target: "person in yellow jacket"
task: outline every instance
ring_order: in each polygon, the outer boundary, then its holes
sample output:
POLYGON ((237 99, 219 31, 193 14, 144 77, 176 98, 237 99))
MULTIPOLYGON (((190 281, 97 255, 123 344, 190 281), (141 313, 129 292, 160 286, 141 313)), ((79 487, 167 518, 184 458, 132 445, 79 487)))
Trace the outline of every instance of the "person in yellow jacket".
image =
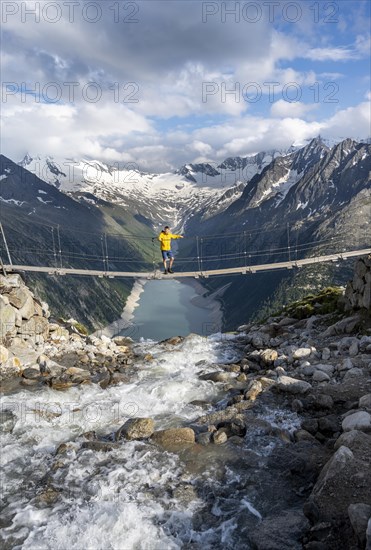
POLYGON ((171 249, 171 239, 178 239, 184 237, 181 235, 171 234, 169 226, 165 226, 159 235, 158 238, 161 244, 161 250, 164 266, 164 274, 170 273, 174 273, 172 267, 174 261, 174 257, 173 253, 171 249), (169 268, 167 268, 167 262, 169 259, 169 268))

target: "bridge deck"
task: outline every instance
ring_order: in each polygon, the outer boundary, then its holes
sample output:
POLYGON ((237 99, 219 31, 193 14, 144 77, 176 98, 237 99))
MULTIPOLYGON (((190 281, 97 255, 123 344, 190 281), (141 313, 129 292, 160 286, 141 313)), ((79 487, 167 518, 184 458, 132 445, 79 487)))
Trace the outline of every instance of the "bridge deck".
POLYGON ((283 262, 253 265, 245 267, 239 267, 220 269, 196 271, 180 272, 165 275, 157 269, 149 272, 130 272, 93 270, 69 268, 62 268, 38 266, 12 265, 4 265, 5 271, 10 272, 21 271, 39 273, 46 273, 50 275, 71 275, 90 276, 114 278, 116 277, 127 278, 168 279, 210 277, 208 276, 223 275, 242 274, 291 268, 332 261, 336 261, 371 254, 371 247, 366 249, 314 257, 283 262))

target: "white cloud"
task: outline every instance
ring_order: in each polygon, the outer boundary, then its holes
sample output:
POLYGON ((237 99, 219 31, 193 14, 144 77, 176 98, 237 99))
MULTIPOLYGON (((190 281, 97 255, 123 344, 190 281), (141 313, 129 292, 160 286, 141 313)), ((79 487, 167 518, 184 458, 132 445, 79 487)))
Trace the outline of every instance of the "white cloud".
POLYGON ((351 49, 344 47, 332 47, 328 48, 313 48, 308 51, 303 57, 316 61, 347 61, 356 58, 356 53, 351 49))
POLYGON ((273 117, 284 118, 288 117, 293 118, 297 118, 305 116, 309 112, 319 108, 319 104, 305 104, 301 102, 290 102, 280 99, 273 104, 271 108, 271 114, 273 117))
MULTIPOLYGON (((95 157, 103 160, 135 162, 144 169, 162 171, 199 159, 221 160, 232 154, 246 155, 272 147, 281 148, 325 132, 331 137, 369 135, 367 109, 363 104, 333 113, 334 105, 316 105, 284 101, 283 92, 289 83, 307 88, 320 80, 341 78, 346 89, 347 71, 339 72, 339 63, 368 56, 369 41, 365 19, 365 3, 344 11, 339 25, 313 23, 313 9, 305 8, 306 16, 296 25, 270 24, 265 17, 251 25, 242 19, 237 24, 230 15, 224 24, 219 14, 202 22, 202 2, 176 1, 139 2, 138 23, 126 24, 123 19, 127 12, 120 11, 120 21, 115 23, 115 7, 122 3, 92 2, 102 7, 102 18, 96 23, 88 23, 82 16, 84 2, 75 7, 75 19, 68 21, 68 2, 60 3, 64 16, 55 25, 43 19, 37 24, 28 16, 26 24, 21 21, 21 6, 35 7, 35 1, 19 2, 20 12, 5 22, 2 60, 4 81, 25 82, 32 88, 39 82, 41 88, 51 81, 65 89, 61 104, 37 103, 32 95, 27 94, 23 103, 18 95, 9 98, 2 104, 3 120, 2 142, 4 153, 17 161, 27 152, 60 156, 95 157), (99 103, 89 103, 80 92, 90 81, 101 87, 103 95, 99 103), (250 102, 243 96, 244 86, 255 84, 262 101, 250 102), (121 103, 131 90, 124 87, 135 81, 137 103, 121 103), (78 82, 73 101, 65 97, 68 90, 64 83, 78 82), (110 88, 115 82, 120 89, 119 103, 110 88), (343 45, 339 45, 341 28, 344 32, 343 45)), ((358 73, 358 89, 369 89, 369 81, 361 81, 366 71, 358 73)), ((362 101, 347 97, 348 104, 362 101)), ((327 10, 320 13, 322 20, 327 10)))

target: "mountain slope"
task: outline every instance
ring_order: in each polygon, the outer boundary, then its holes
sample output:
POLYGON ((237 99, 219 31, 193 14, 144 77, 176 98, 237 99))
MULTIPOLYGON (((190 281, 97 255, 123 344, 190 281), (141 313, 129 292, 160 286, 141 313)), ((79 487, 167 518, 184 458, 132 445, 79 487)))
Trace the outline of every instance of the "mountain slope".
MULTIPOLYGON (((101 200, 79 201, 51 186, 1 154, 0 159, 0 202, 1 216, 13 263, 56 266, 101 269, 142 269, 152 266, 152 231, 148 226, 118 205, 112 205, 101 200)), ((31 275, 26 277, 40 297, 51 302, 54 315, 71 315, 92 328, 104 325, 119 318, 133 282, 79 277, 69 278, 31 275)), ((0 255, 4 260, 7 256, 1 241, 0 255)))
MULTIPOLYGON (((330 149, 317 138, 301 150, 289 155, 275 159, 249 182, 241 196, 225 211, 205 221, 200 218, 190 220, 188 227, 190 232, 197 231, 207 252, 203 258, 203 269, 279 261, 291 258, 335 252, 370 246, 371 208, 371 148, 369 144, 356 142, 347 139, 330 149), (220 235, 217 239, 212 235, 220 235)), ((226 328, 245 321, 257 312, 262 305, 272 298, 279 284, 289 285, 293 275, 288 272, 229 278, 207 279, 207 287, 213 291, 230 283, 223 296, 226 328)), ((333 267, 317 268, 318 280, 325 284, 331 283, 335 276, 333 267)), ((339 284, 346 282, 349 271, 345 268, 337 271, 339 275, 335 281, 339 284)), ((304 280, 309 270, 303 270, 300 278, 304 280)), ((194 247, 189 253, 197 255, 194 247)))

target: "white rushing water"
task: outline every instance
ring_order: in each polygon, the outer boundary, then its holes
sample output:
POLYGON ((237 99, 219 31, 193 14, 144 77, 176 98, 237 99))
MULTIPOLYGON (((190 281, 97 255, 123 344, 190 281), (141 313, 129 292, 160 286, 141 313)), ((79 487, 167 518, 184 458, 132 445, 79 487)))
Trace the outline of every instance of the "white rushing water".
MULTIPOLYGON (((157 550, 185 548, 189 540, 203 548, 232 548, 228 542, 238 525, 229 512, 224 515, 223 506, 214 506, 214 517, 219 518, 216 527, 195 530, 191 520, 203 503, 198 495, 188 500, 181 497, 181 487, 192 485, 195 478, 204 476, 206 484, 212 476, 207 463, 195 463, 193 475, 176 454, 165 452, 150 442, 124 441, 108 453, 81 447, 82 434, 93 431, 99 436, 110 436, 130 417, 152 417, 157 429, 188 424, 205 413, 200 407, 189 403, 195 400, 216 400, 219 385, 199 379, 198 373, 214 363, 228 363, 238 360, 237 336, 216 335, 208 338, 190 335, 177 347, 150 342, 137 344, 137 353, 154 355, 152 361, 139 360, 137 378, 133 383, 111 386, 104 390, 97 385, 79 386, 60 392, 48 388, 32 392, 24 391, 3 397, 2 448, 1 460, 3 471, 3 545, 4 549, 55 550, 130 550, 134 549, 157 550), (63 442, 67 445, 63 452, 55 453, 63 442)), ((257 504, 241 498, 235 505, 258 521, 260 515, 257 504)))

